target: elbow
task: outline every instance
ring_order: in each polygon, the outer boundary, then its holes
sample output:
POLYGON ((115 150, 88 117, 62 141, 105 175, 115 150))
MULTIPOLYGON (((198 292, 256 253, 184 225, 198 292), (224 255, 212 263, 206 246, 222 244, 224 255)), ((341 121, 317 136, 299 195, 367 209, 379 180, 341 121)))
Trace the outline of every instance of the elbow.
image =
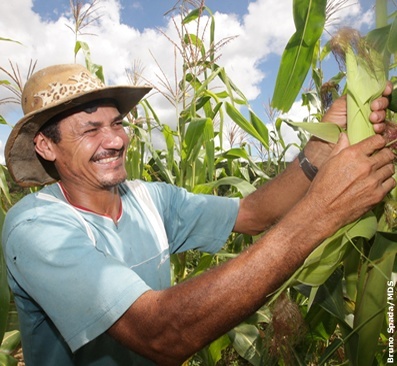
POLYGON ((168 317, 158 309, 153 313, 158 314, 153 318, 147 315, 153 311, 152 307, 157 308, 157 297, 160 292, 152 291, 148 291, 139 298, 127 311, 121 318, 108 329, 108 334, 124 346, 134 352, 154 362, 159 365, 166 366, 181 365, 191 356, 202 348, 205 344, 200 343, 199 337, 192 337, 186 328, 178 319, 177 314, 168 314, 168 317))

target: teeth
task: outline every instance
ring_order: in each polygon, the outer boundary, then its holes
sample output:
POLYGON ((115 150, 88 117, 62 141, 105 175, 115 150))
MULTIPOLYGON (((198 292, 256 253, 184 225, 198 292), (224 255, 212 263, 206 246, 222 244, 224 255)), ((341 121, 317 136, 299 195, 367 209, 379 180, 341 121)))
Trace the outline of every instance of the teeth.
POLYGON ((99 160, 98 162, 97 160, 98 163, 103 164, 109 163, 117 160, 118 159, 118 155, 117 157, 108 158, 99 160))

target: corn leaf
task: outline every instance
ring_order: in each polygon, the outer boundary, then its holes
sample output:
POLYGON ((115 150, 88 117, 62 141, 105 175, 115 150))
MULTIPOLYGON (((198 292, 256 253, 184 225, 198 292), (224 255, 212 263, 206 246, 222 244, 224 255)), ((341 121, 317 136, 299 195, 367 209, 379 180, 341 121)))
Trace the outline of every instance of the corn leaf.
POLYGON ((250 364, 260 366, 263 351, 259 345, 260 340, 260 336, 258 328, 256 326, 248 324, 240 324, 228 333, 231 340, 234 348, 239 354, 242 357, 246 360, 249 360, 250 364))
POLYGON ((342 130, 339 126, 333 123, 323 122, 319 123, 307 122, 300 122, 286 121, 286 123, 294 127, 297 127, 309 133, 314 136, 318 137, 320 139, 328 142, 335 143, 338 141, 340 134, 342 130))
POLYGON ((1 353, 0 354, 0 365, 9 366, 17 366, 18 364, 18 360, 13 357, 12 356, 1 353))
POLYGON ((285 288, 294 284, 300 283, 312 286, 319 286, 324 283, 340 264, 344 257, 348 248, 347 244, 354 238, 361 237, 368 239, 372 238, 376 232, 377 226, 377 221, 375 216, 371 212, 357 221, 342 228, 332 236, 328 238, 309 255, 303 264, 283 286, 285 288))
POLYGON ((343 273, 340 267, 337 270, 333 272, 323 285, 316 287, 312 287, 305 285, 301 285, 295 286, 299 291, 307 297, 309 298, 315 288, 313 303, 319 305, 329 313, 333 315, 339 322, 345 322, 345 305, 343 299, 343 292, 342 283, 343 273))
POLYGON ((395 17, 393 22, 391 25, 390 33, 389 34, 387 40, 387 47, 388 51, 392 54, 397 52, 397 41, 396 43, 397 35, 397 17, 395 17))
POLYGON ((0 347, 0 351, 1 353, 10 354, 19 346, 21 342, 21 338, 20 333, 18 330, 13 330, 15 331, 10 331, 5 333, 3 340, 0 347))
MULTIPOLYGON (((207 347, 197 353, 197 354, 202 360, 204 365, 215 366, 222 357, 222 352, 225 348, 229 346, 231 342, 227 335, 223 335, 223 336, 219 338, 213 342, 207 347)), ((192 363, 186 362, 186 366, 190 365, 192 363)))
POLYGON ((237 177, 225 177, 213 182, 196 185, 193 190, 194 193, 202 193, 207 194, 212 192, 216 188, 222 185, 227 185, 234 186, 240 193, 243 198, 256 190, 256 189, 253 185, 246 181, 237 177))
POLYGON ((234 122, 241 128, 246 132, 259 141, 264 147, 268 148, 269 144, 268 130, 264 124, 260 122, 258 118, 254 114, 250 112, 251 122, 246 119, 238 110, 238 109, 231 104, 226 102, 225 107, 227 113, 234 122))
MULTIPOLYGON (((8 312, 10 303, 10 294, 7 279, 6 266, 2 250, 2 245, 0 245, 0 345, 3 338, 6 328, 6 320, 8 316, 8 312)), ((5 215, 4 211, 0 208, 0 229, 1 231, 4 221, 5 215)))
POLYGON ((387 306, 387 282, 391 277, 392 272, 397 250, 397 235, 395 234, 378 232, 369 255, 369 261, 365 262, 361 271, 360 278, 354 321, 354 325, 359 337, 358 354, 357 366, 368 366, 372 365, 377 348, 380 331, 384 321, 384 311, 387 306))
POLYGON ((295 100, 311 66, 316 45, 323 31, 326 17, 326 0, 294 0, 293 4, 294 16, 294 20, 296 31, 289 41, 283 53, 278 73, 272 100, 271 104, 275 108, 285 112, 289 110, 295 100))

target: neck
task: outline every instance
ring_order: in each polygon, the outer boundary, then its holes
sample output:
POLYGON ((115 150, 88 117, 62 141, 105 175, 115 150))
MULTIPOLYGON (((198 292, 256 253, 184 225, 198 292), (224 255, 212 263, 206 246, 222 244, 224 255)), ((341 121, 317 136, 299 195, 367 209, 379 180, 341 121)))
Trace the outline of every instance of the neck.
POLYGON ((63 183, 58 182, 65 197, 70 204, 78 208, 93 212, 97 214, 110 217, 116 224, 121 212, 121 200, 118 188, 118 186, 110 188, 109 190, 86 191, 80 187, 77 189, 70 187, 63 183))

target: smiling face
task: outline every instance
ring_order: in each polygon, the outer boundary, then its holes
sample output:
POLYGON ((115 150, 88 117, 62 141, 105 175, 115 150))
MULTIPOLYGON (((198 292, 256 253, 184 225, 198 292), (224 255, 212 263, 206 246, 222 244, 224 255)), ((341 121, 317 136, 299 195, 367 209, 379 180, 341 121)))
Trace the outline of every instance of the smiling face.
POLYGON ((125 155, 129 140, 122 124, 122 118, 116 107, 110 104, 98 106, 92 113, 81 111, 66 117, 59 122, 59 127, 61 139, 57 144, 49 138, 40 133, 35 137, 36 150, 44 159, 53 161, 63 184, 70 189, 85 190, 109 190, 125 180, 127 176, 125 168, 125 155))

